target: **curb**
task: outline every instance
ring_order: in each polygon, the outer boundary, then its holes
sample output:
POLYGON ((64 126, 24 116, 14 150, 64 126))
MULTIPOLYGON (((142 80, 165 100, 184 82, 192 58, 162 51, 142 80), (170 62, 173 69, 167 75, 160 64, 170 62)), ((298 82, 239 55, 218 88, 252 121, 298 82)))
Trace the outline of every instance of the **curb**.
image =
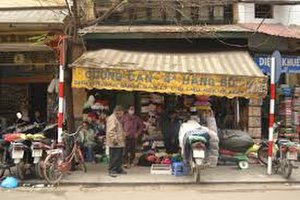
MULTIPOLYGON (((154 182, 102 182, 71 182, 63 181, 58 185, 65 186, 79 186, 77 185, 86 186, 95 186, 112 187, 116 186, 117 187, 148 186, 174 186, 179 185, 177 186, 183 185, 181 186, 190 185, 220 185, 224 184, 228 185, 247 184, 255 185, 264 184, 300 184, 300 180, 290 180, 285 181, 204 181, 197 184, 193 182, 158 182, 160 183, 154 182)), ((34 185, 43 184, 47 185, 47 183, 46 182, 41 180, 39 181, 29 180, 31 181, 22 181, 21 180, 20 185, 27 184, 34 185)))

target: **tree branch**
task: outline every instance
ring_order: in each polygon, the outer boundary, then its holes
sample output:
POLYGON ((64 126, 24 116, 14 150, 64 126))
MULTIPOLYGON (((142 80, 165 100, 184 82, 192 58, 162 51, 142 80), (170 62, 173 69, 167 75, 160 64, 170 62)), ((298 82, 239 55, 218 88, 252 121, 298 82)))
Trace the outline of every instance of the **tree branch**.
POLYGON ((119 0, 111 7, 101 16, 92 21, 86 23, 85 25, 88 26, 96 25, 97 24, 104 21, 106 19, 113 13, 113 11, 122 5, 128 2, 127 0, 119 0))

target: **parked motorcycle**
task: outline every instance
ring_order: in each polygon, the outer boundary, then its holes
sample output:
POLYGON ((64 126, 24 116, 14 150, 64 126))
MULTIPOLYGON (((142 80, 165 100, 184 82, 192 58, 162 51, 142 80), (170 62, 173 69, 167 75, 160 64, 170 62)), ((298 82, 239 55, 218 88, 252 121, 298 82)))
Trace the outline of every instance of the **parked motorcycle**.
POLYGON ((201 136, 198 136, 198 138, 193 141, 191 141, 190 146, 191 144, 190 162, 191 172, 193 176, 195 182, 198 183, 200 182, 201 172, 205 167, 205 163, 204 162, 207 139, 201 136))
POLYGON ((237 164, 240 169, 248 169, 249 167, 249 163, 247 155, 247 152, 235 152, 233 151, 220 148, 219 153, 219 162, 223 162, 224 163, 229 162, 233 162, 237 164))
MULTIPOLYGON (((294 162, 298 160, 298 158, 299 144, 289 141, 291 140, 283 139, 278 139, 278 132, 280 123, 278 122, 274 124, 274 137, 273 148, 272 165, 273 173, 277 173, 280 171, 283 176, 284 177, 288 179, 291 175, 292 174, 292 170, 298 168, 294 163, 294 162)), ((265 165, 267 165, 268 161, 268 156, 269 142, 267 141, 263 141, 260 146, 258 150, 258 158, 261 163, 265 165)))
POLYGON ((205 155, 206 145, 209 144, 210 137, 208 133, 208 129, 206 128, 201 126, 197 121, 193 120, 189 120, 181 125, 179 136, 179 142, 181 145, 181 151, 184 161, 187 165, 188 168, 196 183, 200 182, 201 172, 207 165, 209 164, 204 161, 205 157, 205 155))
MULTIPOLYGON (((26 174, 33 174, 34 170, 34 160, 32 156, 31 146, 32 144, 32 139, 28 137, 22 138, 12 141, 10 145, 11 155, 12 158, 17 169, 17 173, 18 177, 22 180, 28 175, 26 174)), ((37 132, 42 130, 44 126, 44 123, 33 123, 35 124, 30 124, 16 129, 16 132, 21 133, 25 135, 25 133, 29 133, 33 134, 37 132)), ((19 116, 21 120, 22 115, 17 115, 19 116)))
MULTIPOLYGON (((298 152, 299 146, 298 144, 285 139, 277 139, 274 146, 273 153, 272 165, 273 173, 277 173, 280 171, 283 176, 284 177, 288 179, 291 175, 292 174, 292 170, 298 168, 294 163, 298 158, 298 152)), ((266 165, 267 165, 268 155, 268 151, 269 145, 267 141, 263 141, 258 151, 258 158, 260 162, 266 165)))
POLYGON ((31 149, 32 155, 35 171, 36 176, 40 178, 44 178, 43 168, 42 168, 44 160, 45 159, 47 155, 47 151, 51 150, 52 148, 53 140, 44 138, 43 135, 53 131, 55 129, 56 131, 57 127, 57 124, 49 124, 51 125, 47 125, 40 133, 36 134, 36 136, 32 142, 31 149))
POLYGON ((1 130, 0 145, 0 178, 2 178, 7 170, 11 176, 12 174, 11 168, 15 166, 15 164, 10 151, 10 147, 12 140, 7 137, 6 139, 6 134, 14 132, 19 128, 25 125, 27 123, 23 122, 21 123, 17 123, 14 125, 10 126, 6 128, 2 128, 1 130))
POLYGON ((14 164, 9 152, 9 150, 10 142, 3 140, 5 139, 0 139, 0 180, 4 175, 7 170, 11 176, 12 174, 11 168, 14 167, 14 164))

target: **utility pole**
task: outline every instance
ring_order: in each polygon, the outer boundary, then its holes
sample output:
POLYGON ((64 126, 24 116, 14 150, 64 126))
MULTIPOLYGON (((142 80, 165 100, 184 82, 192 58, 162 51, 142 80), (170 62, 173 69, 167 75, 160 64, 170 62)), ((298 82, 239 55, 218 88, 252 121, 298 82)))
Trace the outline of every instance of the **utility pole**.
POLYGON ((80 20, 78 16, 78 4, 77 0, 72 0, 73 6, 72 4, 70 16, 71 14, 71 26, 70 30, 67 34, 67 50, 66 48, 67 54, 66 52, 67 57, 64 70, 65 78, 65 87, 66 109, 66 114, 67 128, 69 132, 74 132, 75 130, 75 123, 73 107, 73 100, 72 79, 72 69, 68 66, 76 59, 74 53, 74 48, 78 43, 78 33, 77 31, 80 24, 80 20))

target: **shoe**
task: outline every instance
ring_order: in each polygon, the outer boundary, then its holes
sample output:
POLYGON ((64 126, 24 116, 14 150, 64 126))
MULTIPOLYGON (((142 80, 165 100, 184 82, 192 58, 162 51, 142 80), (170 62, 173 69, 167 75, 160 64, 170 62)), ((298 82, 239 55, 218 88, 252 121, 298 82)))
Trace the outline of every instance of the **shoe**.
POLYGON ((117 172, 117 174, 127 174, 127 172, 126 171, 122 169, 121 171, 117 172))
POLYGON ((109 172, 109 176, 115 178, 117 177, 117 173, 115 172, 109 172))

